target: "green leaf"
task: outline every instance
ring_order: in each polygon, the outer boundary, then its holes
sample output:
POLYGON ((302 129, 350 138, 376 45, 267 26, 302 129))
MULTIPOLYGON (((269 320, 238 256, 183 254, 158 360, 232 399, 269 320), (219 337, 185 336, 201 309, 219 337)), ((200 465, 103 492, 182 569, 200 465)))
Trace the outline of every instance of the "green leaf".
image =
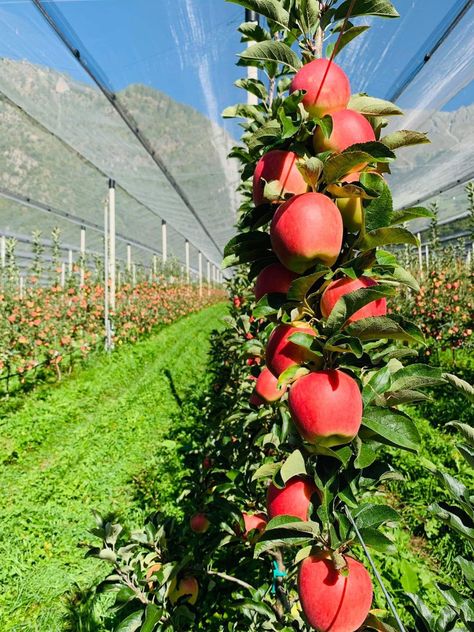
POLYGON ((269 462, 271 463, 266 463, 262 465, 256 470, 252 476, 252 482, 261 478, 272 478, 280 468, 280 463, 269 462))
POLYGON ((142 623, 143 613, 143 609, 139 608, 141 609, 132 613, 119 623, 119 625, 115 628, 115 632, 136 632, 140 627, 142 623))
POLYGON ((322 161, 315 157, 310 158, 303 161, 298 161, 296 166, 302 175, 306 183, 313 188, 316 187, 322 174, 324 165, 323 165, 322 161))
POLYGON ((331 115, 326 115, 321 118, 315 118, 314 120, 317 125, 321 130, 325 138, 329 138, 331 136, 333 128, 333 121, 331 115))
MULTIPOLYGON (((371 201, 366 205, 364 210, 365 222, 365 230, 370 232, 389 226, 393 211, 393 203, 390 189, 386 183, 380 178, 375 176, 377 180, 381 181, 381 189, 379 197, 371 201)), ((368 177, 374 177, 373 174, 362 174, 361 178, 365 184, 368 180, 373 186, 376 182, 368 177)))
POLYGON ((282 42, 272 40, 255 43, 238 55, 243 61, 252 61, 273 62, 285 65, 292 70, 296 71, 301 68, 302 64, 296 53, 288 46, 282 42))
POLYGON ((240 221, 240 227, 244 229, 247 228, 254 230, 261 227, 270 222, 275 212, 275 207, 270 204, 264 204, 251 208, 240 221))
POLYGON ((390 223, 393 225, 397 224, 401 224, 415 219, 422 218, 428 218, 430 219, 434 217, 434 213, 428 209, 421 207, 414 207, 412 208, 404 209, 394 212, 390 223))
POLYGON ((312 35, 316 30, 319 24, 320 4, 318 0, 301 0, 294 6, 297 13, 297 17, 302 27, 304 33, 312 35))
POLYGON ((252 150, 256 149, 270 142, 274 142, 281 135, 281 128, 280 123, 276 120, 272 119, 251 135, 247 142, 249 149, 252 150))
POLYGON ((396 391, 408 388, 413 389, 421 388, 443 384, 446 380, 442 376, 442 370, 436 367, 432 367, 425 364, 413 364, 399 370, 393 374, 393 380, 390 386, 390 391, 396 391))
POLYGON ((453 386, 467 398, 470 402, 474 403, 474 386, 473 386, 464 380, 452 374, 447 373, 443 373, 443 377, 453 386))
POLYGON ((366 443, 363 443, 357 436, 356 440, 357 450, 357 454, 356 458, 354 462, 354 467, 358 469, 363 469, 369 466, 376 460, 377 456, 376 452, 372 448, 371 446, 366 443))
POLYGON ((324 175, 326 183, 329 184, 340 181, 343 177, 352 171, 356 167, 367 164, 373 161, 371 155, 364 151, 355 151, 346 151, 332 156, 325 162, 324 169, 324 175))
POLYGON ((288 339, 294 344, 301 346, 308 350, 311 349, 313 343, 315 339, 315 337, 308 333, 295 331, 297 332, 290 335, 288 339))
POLYGON ((272 293, 265 295, 259 300, 252 313, 255 318, 264 318, 274 314, 277 314, 281 308, 287 301, 286 297, 279 293, 272 293))
MULTIPOLYGON (((369 26, 365 25, 361 26, 353 26, 345 30, 343 34, 339 40, 338 47, 334 56, 335 57, 342 51, 344 47, 348 45, 350 42, 370 28, 369 26)), ((336 40, 326 46, 325 54, 327 58, 331 58, 336 44, 336 40)), ((356 109, 349 104, 348 107, 352 109, 356 109)))
POLYGON ((467 583, 470 588, 474 589, 474 562, 466 559, 461 556, 457 556, 454 560, 460 567, 465 579, 467 583))
POLYGON ((368 527, 359 530, 361 538, 367 546, 372 548, 377 551, 390 554, 394 554, 397 552, 396 547, 390 539, 375 528, 368 527))
POLYGON ((420 444, 420 435, 413 421, 402 413, 386 409, 370 406, 365 408, 363 415, 362 425, 378 435, 391 445, 401 447, 416 452, 420 444))
POLYGON ((418 244, 418 240, 411 232, 404 228, 398 227, 383 227, 371 231, 362 236, 357 242, 355 247, 363 251, 370 250, 379 246, 383 246, 389 244, 409 244, 417 246, 418 244))
POLYGON ((230 607, 236 609, 244 611, 250 610, 258 613, 266 617, 270 621, 276 621, 276 617, 275 613, 270 606, 263 601, 260 600, 258 601, 250 599, 236 599, 231 602, 230 607))
MULTIPOLYGON (((393 5, 389 0, 356 0, 352 9, 350 16, 351 18, 361 16, 371 15, 388 18, 394 18, 399 17, 399 14, 393 5)), ((352 0, 345 0, 336 10, 334 18, 337 20, 343 19, 347 16, 352 3, 352 0)))
POLYGON ((291 365, 284 371, 279 375, 277 384, 280 389, 284 384, 289 384, 293 382, 300 377, 310 372, 307 368, 296 365, 291 365))
POLYGON ((400 580, 403 588, 405 592, 417 593, 419 590, 419 583, 418 574, 411 563, 406 560, 404 558, 401 562, 400 567, 401 576, 400 580))
POLYGON ((450 426, 456 428, 468 442, 470 446, 474 447, 474 428, 467 424, 455 421, 452 421, 445 425, 450 426))
POLYGON ((317 281, 328 273, 330 269, 324 266, 320 266, 316 272, 300 277, 292 282, 287 295, 288 301, 302 301, 311 288, 317 281))
POLYGON ((284 483, 285 483, 293 477, 300 475, 306 475, 306 470, 305 461, 301 451, 297 449, 293 451, 289 457, 287 458, 280 471, 280 475, 284 483))
POLYGON ((263 100, 265 100, 268 96, 268 92, 266 87, 263 82, 257 79, 253 78, 243 78, 235 81, 235 86, 241 88, 263 100))
POLYGON ((221 115, 224 118, 250 118, 255 120, 263 124, 265 121, 265 116, 262 111, 260 106, 251 105, 243 104, 235 104, 237 105, 230 106, 224 109, 221 115))
POLYGON ((421 144, 430 143, 430 141, 425 133, 406 130, 399 130, 381 138, 380 141, 388 147, 393 150, 397 149, 401 147, 421 144))
POLYGON ((403 111, 396 105, 388 101, 381 99, 369 96, 363 93, 352 95, 347 107, 360 113, 367 116, 379 116, 402 115, 403 111))
POLYGON ((240 25, 237 30, 244 36, 245 41, 250 41, 259 42, 272 39, 271 33, 265 29, 264 29, 258 24, 254 22, 245 22, 240 25))
MULTIPOLYGON (((461 454, 470 466, 470 467, 474 469, 474 449, 466 445, 461 444, 460 446, 459 443, 456 447, 461 454)), ((472 430, 474 435, 474 429, 470 429, 472 430)))
POLYGON ((230 256, 228 255, 239 253, 248 249, 253 249, 258 248, 263 250, 271 248, 269 233, 258 231, 250 231, 252 232, 241 233, 230 240, 226 245, 224 249, 224 256, 230 256))
POLYGON ((163 609, 158 607, 154 604, 150 603, 146 606, 145 613, 145 618, 142 627, 140 628, 140 632, 153 632, 156 625, 163 615, 163 609))
POLYGON ((355 523, 359 529, 370 527, 378 527, 387 522, 398 522, 400 518, 399 514, 391 506, 369 503, 362 506, 354 516, 355 523))
POLYGON ((378 340, 383 338, 415 342, 424 344, 424 337, 421 331, 416 325, 397 316, 393 315, 390 318, 385 316, 365 318, 350 324, 346 327, 346 331, 349 335, 354 336, 362 340, 378 340))
POLYGON ((474 545, 474 529, 466 525, 461 518, 461 517, 450 508, 441 505, 437 503, 433 503, 427 509, 443 522, 469 540, 474 545))
POLYGON ((395 288, 379 284, 371 287, 357 289, 340 297, 334 306, 327 320, 327 328, 331 330, 341 329, 351 316, 364 306, 374 301, 379 300, 388 296, 393 296, 396 292, 395 288))
POLYGON ((366 152, 371 158, 371 162, 389 162, 395 159, 396 157, 394 153, 382 143, 377 141, 371 141, 363 143, 357 143, 350 146, 342 152, 343 154, 358 151, 366 152))
POLYGON ((403 390, 394 391, 396 392, 391 391, 384 394, 383 398, 387 406, 392 407, 415 402, 424 401, 430 399, 429 397, 421 392, 415 390, 403 389, 403 390))
POLYGON ((225 0, 227 1, 244 7, 254 11, 263 16, 273 21, 282 27, 287 29, 289 22, 289 13, 284 8, 279 0, 225 0))
POLYGON ((318 528, 317 523, 300 522, 293 523, 289 523, 278 528, 269 529, 267 527, 257 543, 254 550, 254 557, 257 558, 263 553, 268 550, 288 546, 301 546, 306 545, 311 541, 315 534, 313 529, 318 528), (308 527, 311 523, 314 527, 308 527))
POLYGON ((324 346, 324 350, 339 353, 352 353, 356 358, 361 358, 364 352, 362 344, 358 338, 347 336, 344 334, 338 334, 328 339, 324 346))

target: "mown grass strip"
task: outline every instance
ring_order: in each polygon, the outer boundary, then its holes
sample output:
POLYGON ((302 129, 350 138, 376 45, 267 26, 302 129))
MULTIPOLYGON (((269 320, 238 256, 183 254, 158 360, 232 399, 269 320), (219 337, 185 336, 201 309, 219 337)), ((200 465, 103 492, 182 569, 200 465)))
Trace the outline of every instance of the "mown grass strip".
MULTIPOLYGON (((0 469, 2 481, 0 515, 0 582, 3 588, 0 598, 0 630, 59 632, 64 608, 61 597, 77 584, 87 587, 104 574, 104 566, 83 558, 83 550, 77 546, 92 524, 91 510, 114 512, 128 524, 137 524, 143 517, 143 508, 130 482, 147 464, 166 450, 176 474, 176 461, 172 458, 173 444, 165 443, 170 422, 180 409, 180 403, 190 391, 203 387, 202 373, 205 369, 209 334, 225 313, 224 305, 217 305, 183 319, 144 341, 120 349, 110 357, 99 357, 64 382, 39 389, 21 400, 17 410, 10 409, 0 419, 0 469)), ((157 477, 163 476, 166 486, 167 460, 158 460, 157 477)))

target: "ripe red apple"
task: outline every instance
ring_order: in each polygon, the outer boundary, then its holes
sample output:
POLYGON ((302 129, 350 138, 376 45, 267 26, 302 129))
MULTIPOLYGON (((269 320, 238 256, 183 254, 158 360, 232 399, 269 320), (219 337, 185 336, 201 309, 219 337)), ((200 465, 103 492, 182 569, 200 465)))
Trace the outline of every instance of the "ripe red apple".
POLYGON ((245 529, 242 534, 239 526, 237 533, 241 535, 244 540, 247 540, 250 532, 255 529, 258 531, 257 538, 265 529, 267 524, 267 520, 266 515, 262 513, 250 514, 243 512, 242 515, 243 516, 245 529))
POLYGON ((280 293, 286 295, 292 283, 298 276, 298 275, 284 267, 281 263, 274 263, 267 266, 258 274, 255 285, 254 290, 256 300, 259 301, 265 294, 276 293, 280 293))
MULTIPOLYGON (((322 295, 320 303, 321 311, 324 317, 328 318, 332 310, 340 297, 344 295, 362 288, 367 288, 377 285, 376 281, 368 277, 362 276, 358 279, 342 278, 330 283, 325 290, 322 295)), ((387 304, 385 298, 381 298, 367 304, 355 312, 348 320, 349 323, 356 321, 363 318, 379 316, 384 316, 387 312, 387 304)))
POLYGON ((305 559, 300 566, 298 578, 298 593, 304 614, 310 626, 320 632, 354 632, 362 626, 371 608, 373 593, 372 583, 368 572, 362 564, 350 556, 344 556, 347 566, 348 575, 336 569, 332 560, 327 552, 321 552, 305 559))
POLYGON ((305 90, 306 93, 302 101, 304 107, 313 118, 331 114, 347 107, 351 96, 351 91, 349 79, 342 69, 333 61, 326 59, 317 59, 305 65, 298 71, 292 81, 290 88, 290 93, 299 90, 305 90))
POLYGON ((342 371, 333 369, 310 373, 298 379, 291 387, 288 400, 291 416, 299 432, 304 439, 311 443, 327 447, 335 446, 350 442, 357 434, 361 424, 363 407, 361 394, 357 382, 351 377, 342 371))
MULTIPOLYGON (((375 136, 373 128, 365 117, 361 114, 353 110, 346 109, 332 113, 333 129, 329 138, 325 138, 319 126, 316 129, 313 139, 314 148, 317 153, 326 151, 341 152, 348 147, 354 144, 375 141, 375 136)), ((361 170, 364 166, 357 166, 350 171, 361 170)))
POLYGON ((293 197, 278 208, 271 222, 270 233, 272 248, 282 264, 293 272, 303 273, 317 263, 331 266, 336 262, 341 249, 343 234, 343 224, 340 212, 332 200, 328 197, 320 193, 307 193, 293 197))
POLYGON ((271 334, 267 343, 266 350, 266 364, 275 377, 277 377, 292 365, 300 365, 306 362, 314 361, 314 358, 307 349, 292 342, 289 338, 296 333, 303 333, 316 336, 316 332, 310 327, 306 325, 297 326, 286 324, 281 324, 276 327, 271 334))
POLYGON ((280 399, 286 390, 286 385, 283 385, 281 389, 277 388, 278 378, 266 367, 264 367, 258 377, 255 387, 255 392, 264 402, 271 403, 280 399))
POLYGON ((169 600, 174 606, 182 596, 187 596, 186 601, 191 604, 195 604, 197 600, 199 589, 199 585, 196 578, 193 576, 185 576, 177 582, 176 577, 171 581, 168 593, 169 600))
POLYGON ((318 491, 315 484, 310 478, 301 476, 295 476, 286 482, 284 489, 277 488, 273 483, 270 484, 267 494, 267 512, 270 519, 280 515, 287 515, 297 517, 304 521, 309 520, 309 512, 311 500, 314 494, 313 502, 318 500, 316 495, 318 491))
POLYGON ((193 532, 198 533, 204 533, 209 529, 210 523, 205 513, 197 513, 191 517, 190 522, 190 526, 193 532))
POLYGON ((266 200, 264 196, 264 190, 266 182, 277 181, 281 189, 281 198, 286 194, 298 194, 306 192, 308 187, 302 175, 296 165, 298 157, 294 152, 289 152, 281 150, 271 150, 259 159, 255 169, 253 180, 253 198, 255 206, 272 200, 266 200))

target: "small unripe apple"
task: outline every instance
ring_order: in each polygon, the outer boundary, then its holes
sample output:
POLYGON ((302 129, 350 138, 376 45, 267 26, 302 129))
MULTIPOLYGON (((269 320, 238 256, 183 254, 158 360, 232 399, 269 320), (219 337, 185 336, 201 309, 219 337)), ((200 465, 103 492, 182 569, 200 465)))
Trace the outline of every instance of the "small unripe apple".
POLYGON ((197 513, 191 517, 190 522, 190 526, 193 532, 201 534, 201 533, 205 533, 208 529, 210 525, 210 523, 205 513, 197 513))
MULTIPOLYGON (((321 297, 320 306, 322 314, 325 318, 328 318, 339 298, 349 293, 359 289, 372 287, 377 285, 377 282, 368 277, 362 276, 357 279, 352 279, 345 277, 332 282, 326 288, 321 297)), ((380 316, 385 316, 387 312, 387 305, 386 300, 384 297, 369 303, 358 310, 348 318, 348 324, 364 318, 380 316)))
POLYGON ((258 377, 255 387, 255 392, 264 402, 271 403, 279 400, 286 391, 286 385, 282 385, 281 389, 277 387, 278 379, 267 367, 264 367, 258 377))
POLYGON ((363 407, 361 394, 357 382, 343 371, 333 369, 310 373, 298 379, 291 387, 288 400, 290 412, 298 431, 305 440, 313 444, 328 447, 336 446, 350 442, 357 434, 361 424, 363 407))
POLYGON ((253 199, 256 206, 272 200, 266 200, 264 196, 264 191, 266 183, 274 181, 278 182, 278 189, 282 200, 286 194, 297 194, 306 192, 308 187, 296 164, 298 157, 294 152, 289 152, 281 150, 271 150, 264 155, 258 162, 255 169, 253 180, 253 199))
POLYGON ((351 96, 350 82, 344 71, 333 61, 326 59, 316 59, 305 65, 297 72, 292 81, 290 88, 290 93, 299 90, 305 90, 307 94, 303 97, 302 104, 311 117, 315 118, 330 114, 347 107, 351 96))
POLYGON ((306 193, 293 197, 279 207, 272 220, 270 230, 271 243, 273 250, 282 264, 294 272, 303 273, 317 263, 331 266, 336 262, 341 250, 343 235, 343 224, 340 212, 332 200, 328 197, 320 193, 306 193))
POLYGON ((304 559, 300 566, 298 577, 298 592, 302 608, 307 621, 311 627, 320 632, 354 632, 362 626, 371 608, 373 593, 372 583, 368 572, 362 564, 350 556, 343 556, 347 566, 345 573, 337 570, 328 552, 322 552, 304 559))
POLYGON ((187 596, 186 601, 191 604, 195 604, 197 600, 199 589, 199 585, 196 578, 193 576, 186 576, 177 581, 175 577, 171 582, 168 593, 168 597, 173 605, 175 605, 181 597, 187 596))
POLYGON ((267 266, 258 274, 255 285, 254 290, 256 300, 259 301, 264 295, 272 293, 278 293, 286 295, 292 283, 298 276, 298 275, 289 270, 280 263, 274 263, 267 266))
MULTIPOLYGON (((336 204, 340 211, 343 219, 343 223, 346 229, 351 232, 357 232, 361 229, 363 221, 363 203, 361 197, 353 197, 349 198, 336 198, 336 204)), ((358 182, 361 174, 358 172, 348 174, 344 177, 344 181, 349 184, 351 183, 358 182)))
MULTIPOLYGON (((313 138, 313 143, 316 153, 328 151, 337 152, 341 152, 353 144, 375 141, 375 134, 373 129, 368 120, 361 114, 353 110, 345 109, 331 114, 333 123, 332 131, 328 139, 325 137, 320 127, 317 127, 313 138)), ((350 171, 359 171, 364 167, 359 165, 354 167, 350 171)))
POLYGON ((298 365, 311 361, 316 361, 309 351, 305 348, 296 344, 289 339, 293 334, 300 333, 308 334, 312 336, 316 336, 316 332, 308 325, 296 326, 285 324, 281 324, 274 329, 268 340, 266 348, 266 363, 271 372, 278 378, 289 366, 298 365))
POLYGON ((288 480, 282 490, 271 483, 267 492, 267 511, 270 519, 280 515, 287 515, 297 517, 304 521, 309 520, 309 512, 311 501, 316 502, 319 500, 318 495, 318 491, 315 484, 309 477, 299 476, 295 476, 288 480))

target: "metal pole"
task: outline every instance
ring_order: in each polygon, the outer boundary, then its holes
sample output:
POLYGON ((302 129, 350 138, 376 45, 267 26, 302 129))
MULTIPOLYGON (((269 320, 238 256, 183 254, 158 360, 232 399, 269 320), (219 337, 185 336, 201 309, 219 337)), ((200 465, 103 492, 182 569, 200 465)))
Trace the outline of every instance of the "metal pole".
POLYGON ((86 234, 86 230, 84 226, 82 226, 80 232, 80 286, 83 287, 85 279, 85 250, 86 234))
POLYGON ((115 312, 116 271, 116 234, 115 211, 115 181, 110 178, 109 183, 109 248, 110 283, 110 309, 115 312))
POLYGON ((20 299, 23 299, 24 295, 24 279, 23 275, 20 275, 19 278, 19 295, 20 299))
POLYGON ((134 262, 132 265, 132 286, 135 286, 136 284, 136 265, 134 262))
POLYGON ((162 220, 162 259, 164 264, 166 264, 167 258, 167 225, 165 220, 162 220))
POLYGON ((211 265, 209 260, 207 260, 207 289, 208 297, 211 293, 211 265))
POLYGON ((73 253, 71 249, 69 249, 68 254, 68 275, 71 276, 72 276, 73 272, 73 253))
POLYGON ((417 233, 418 245, 418 255, 419 265, 420 273, 423 269, 423 259, 422 255, 421 238, 421 233, 419 232, 417 233))
MULTIPOLYGON (((246 9, 245 12, 245 22, 253 22, 257 24, 259 23, 259 14, 252 10, 246 9)), ((258 79, 258 68, 254 66, 247 66, 247 79, 258 79)), ((248 105, 258 105, 258 97, 255 95, 247 91, 247 101, 248 105)), ((248 42, 248 48, 254 44, 253 40, 248 42)))
POLYGON ((202 297, 202 255, 201 251, 199 251, 198 256, 198 266, 199 286, 199 296, 202 297))
POLYGON ((185 252, 186 272, 186 280, 189 285, 190 277, 190 253, 189 242, 186 238, 185 243, 185 252))
POLYGON ((153 274, 156 278, 157 272, 157 256, 155 255, 153 255, 153 274))
POLYGON ((65 286, 66 269, 66 265, 65 262, 62 262, 61 264, 60 283, 61 287, 64 288, 65 286))

